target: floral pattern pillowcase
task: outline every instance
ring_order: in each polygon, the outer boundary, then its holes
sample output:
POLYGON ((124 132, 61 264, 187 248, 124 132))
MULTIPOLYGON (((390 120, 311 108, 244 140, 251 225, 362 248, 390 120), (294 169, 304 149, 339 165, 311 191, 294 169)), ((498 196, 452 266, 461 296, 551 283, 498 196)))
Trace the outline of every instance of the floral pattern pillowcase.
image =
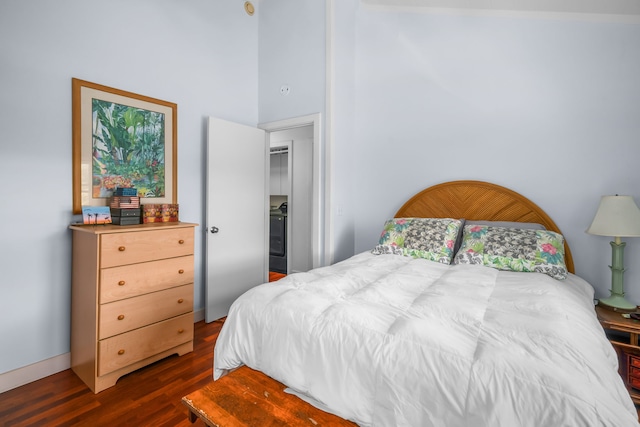
POLYGON ((448 218, 396 218, 386 221, 378 244, 372 251, 373 255, 392 254, 422 258, 446 264, 450 264, 454 254, 453 250, 457 237, 462 225, 462 221, 448 218))
POLYGON ((502 270, 507 270, 519 272, 537 272, 546 274, 561 281, 567 277, 567 270, 564 259, 564 239, 562 235, 551 231, 494 227, 483 225, 469 225, 464 227, 462 244, 454 259, 454 264, 479 264, 502 270))

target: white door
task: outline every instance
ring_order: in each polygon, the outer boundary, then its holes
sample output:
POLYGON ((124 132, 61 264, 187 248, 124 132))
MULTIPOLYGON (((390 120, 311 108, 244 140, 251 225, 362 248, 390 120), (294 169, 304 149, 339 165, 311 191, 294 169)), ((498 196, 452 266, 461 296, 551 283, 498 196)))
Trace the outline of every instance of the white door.
POLYGON ((208 126, 206 207, 206 254, 205 321, 209 322, 226 316, 232 303, 245 291, 268 280, 268 227, 268 189, 267 164, 269 152, 264 130, 209 117, 208 126))

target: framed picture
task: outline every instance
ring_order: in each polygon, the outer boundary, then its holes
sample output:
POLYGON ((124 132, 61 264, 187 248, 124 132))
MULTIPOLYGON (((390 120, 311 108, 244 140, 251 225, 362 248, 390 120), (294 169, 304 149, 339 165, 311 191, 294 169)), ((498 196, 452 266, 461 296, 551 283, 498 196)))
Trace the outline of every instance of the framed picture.
POLYGON ((116 187, 136 188, 142 203, 177 204, 177 104, 171 103, 73 78, 72 83, 73 163, 73 214, 82 213, 82 206, 106 206, 116 187))
POLYGON ((82 208, 83 224, 88 225, 94 225, 111 224, 112 220, 110 212, 110 208, 107 206, 101 206, 95 207, 87 206, 83 206, 82 208))

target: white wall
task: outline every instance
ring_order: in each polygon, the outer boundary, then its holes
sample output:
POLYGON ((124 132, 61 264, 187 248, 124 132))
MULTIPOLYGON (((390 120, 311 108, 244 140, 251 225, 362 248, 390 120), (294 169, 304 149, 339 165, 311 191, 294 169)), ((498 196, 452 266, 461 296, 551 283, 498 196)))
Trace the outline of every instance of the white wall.
MULTIPOLYGON (((71 259, 71 235, 67 227, 72 220, 71 131, 71 77, 77 78, 177 103, 178 107, 178 195, 181 220, 204 224, 204 172, 206 117, 212 115, 246 124, 256 125, 258 121, 258 19, 245 14, 242 0, 207 1, 203 0, 114 0, 110 1, 86 0, 7 0, 0 3, 0 173, 2 208, 0 212, 0 265, 3 273, 0 302, 0 374, 69 352, 71 259)), ((202 264, 203 236, 200 226, 196 231, 196 309, 202 309, 204 304, 202 264)))
POLYGON ((269 0, 261 3, 258 13, 260 30, 259 51, 259 118, 261 123, 269 122, 318 113, 325 114, 325 0, 269 0), (284 96, 279 91, 284 84, 290 88, 288 95, 284 96))
MULTIPOLYGON (((546 210, 564 232, 572 248, 578 273, 595 285, 598 296, 609 295, 611 251, 608 238, 588 235, 584 232, 594 216, 601 194, 631 194, 640 204, 640 138, 640 24, 593 19, 583 20, 561 16, 539 17, 420 13, 416 11, 361 6, 357 0, 335 1, 335 112, 334 154, 345 152, 349 160, 336 164, 335 177, 353 177, 352 188, 333 187, 334 202, 344 204, 342 216, 336 216, 337 243, 353 229, 356 253, 373 247, 383 223, 413 194, 433 184, 451 180, 470 179, 489 181, 518 191, 546 210)), ((626 289, 632 301, 640 304, 640 239, 626 239, 626 289)))

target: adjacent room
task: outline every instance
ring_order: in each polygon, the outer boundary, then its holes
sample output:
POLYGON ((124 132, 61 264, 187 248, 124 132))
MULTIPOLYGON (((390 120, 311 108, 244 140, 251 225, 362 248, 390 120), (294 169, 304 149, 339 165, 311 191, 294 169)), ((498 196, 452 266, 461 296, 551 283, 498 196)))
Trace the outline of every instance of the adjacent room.
MULTIPOLYGON (((0 258, 5 276, 0 292, 0 425, 110 425, 185 425, 214 423, 197 413, 208 385, 232 389, 233 381, 259 378, 284 405, 295 398, 319 424, 372 425, 474 425, 636 425, 635 405, 640 403, 639 323, 633 316, 640 301, 640 232, 636 216, 640 193, 640 3, 626 0, 555 1, 513 0, 468 2, 455 0, 113 0, 1 0, 0 5, 0 152, 4 199, 0 225, 5 246, 0 258), (167 198, 159 202, 179 205, 179 223, 160 224, 184 248, 172 253, 161 235, 140 239, 149 257, 135 260, 146 268, 135 273, 167 284, 181 305, 179 329, 189 336, 106 375, 102 364, 101 283, 103 237, 154 224, 112 225, 98 231, 83 228, 79 194, 92 194, 75 173, 95 173, 81 167, 74 81, 169 106, 175 114, 167 131, 174 139, 165 145, 167 198), (168 257, 188 261, 178 282, 170 282, 163 268, 168 257), (434 397, 431 404, 406 405, 405 393, 434 397), (556 381, 559 394, 523 385, 556 381), (528 372, 508 353, 532 358, 528 372), (536 252, 536 266, 518 257, 536 252), (329 336, 341 336, 345 341, 323 341, 329 336)), ((165 308, 149 295, 145 313, 152 317, 165 308)), ((223 409, 240 420, 248 409, 223 409)), ((89 161, 99 159, 88 144, 89 161)), ((109 202, 94 193, 99 206, 109 202)))

